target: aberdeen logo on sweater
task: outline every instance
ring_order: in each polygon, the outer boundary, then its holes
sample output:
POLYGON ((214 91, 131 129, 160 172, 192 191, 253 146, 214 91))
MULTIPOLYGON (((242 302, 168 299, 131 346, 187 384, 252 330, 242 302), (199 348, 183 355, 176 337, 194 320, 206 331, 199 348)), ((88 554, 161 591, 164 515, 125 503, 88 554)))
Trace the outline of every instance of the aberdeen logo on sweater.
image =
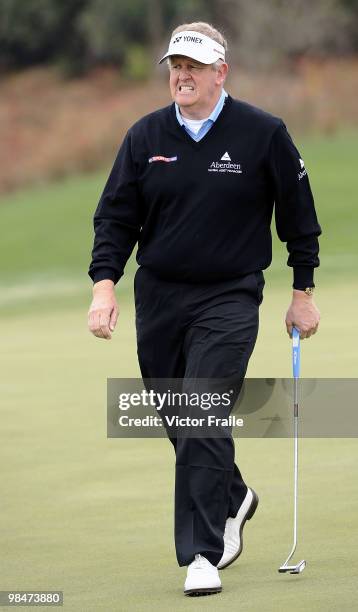
POLYGON ((242 172, 241 164, 236 163, 232 162, 229 154, 227 151, 221 156, 220 161, 213 161, 208 168, 208 172, 212 172, 229 173, 241 174, 242 172))

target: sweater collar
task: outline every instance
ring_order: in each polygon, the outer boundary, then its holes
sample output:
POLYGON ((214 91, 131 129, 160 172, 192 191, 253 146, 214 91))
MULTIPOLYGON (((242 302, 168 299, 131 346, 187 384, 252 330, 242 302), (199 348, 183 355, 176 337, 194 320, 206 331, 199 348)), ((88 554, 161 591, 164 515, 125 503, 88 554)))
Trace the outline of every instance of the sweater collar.
MULTIPOLYGON (((209 121, 213 123, 215 122, 222 110, 225 102, 226 97, 228 96, 227 92, 223 89, 220 97, 216 105, 213 110, 209 116, 205 121, 209 121)), ((175 102, 175 107, 176 117, 178 121, 181 126, 185 125, 184 121, 180 112, 179 106, 175 102)))

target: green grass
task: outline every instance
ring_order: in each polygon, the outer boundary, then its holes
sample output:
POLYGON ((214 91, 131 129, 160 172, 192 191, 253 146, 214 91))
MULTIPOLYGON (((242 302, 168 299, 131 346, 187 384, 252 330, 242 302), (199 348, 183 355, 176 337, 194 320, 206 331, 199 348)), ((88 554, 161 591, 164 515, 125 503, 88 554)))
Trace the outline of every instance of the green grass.
POLYGON ((96 174, 67 179, 59 183, 47 184, 3 197, 0 203, 1 226, 3 230, 1 244, 1 275, 10 280, 14 278, 25 279, 29 276, 71 276, 86 271, 92 239, 92 222, 91 218, 105 178, 104 174, 96 174))
MULTIPOLYGON (((91 219, 105 176, 101 173, 21 192, 3 198, 0 204, 1 239, 0 244, 1 430, 2 500, 0 589, 64 589, 64 609, 70 612, 153 610, 226 610, 236 608, 247 611, 356 609, 356 545, 358 489, 356 476, 357 440, 303 440, 301 444, 300 541, 299 554, 307 558, 308 566, 303 576, 278 576, 277 567, 283 561, 291 543, 291 445, 289 440, 242 440, 238 445, 239 462, 247 481, 257 488, 261 501, 259 511, 245 532, 245 552, 240 561, 222 574, 224 590, 220 596, 198 600, 185 599, 181 593, 185 572, 176 565, 172 535, 173 528, 172 505, 174 458, 166 440, 110 440, 106 439, 105 378, 138 376, 131 279, 135 264, 132 258, 126 277, 118 290, 122 313, 112 342, 97 341, 86 330, 86 316, 90 295, 90 282, 86 277, 92 238, 91 219)), ((310 174, 322 228, 322 267, 317 273, 317 302, 322 312, 321 328, 316 337, 302 344, 302 375, 310 377, 355 377, 357 373, 357 324, 358 284, 356 280, 357 252, 355 230, 357 223, 355 153, 358 143, 358 134, 344 134, 331 139, 313 138, 299 145, 310 174)), ((273 268, 268 272, 259 337, 247 374, 253 377, 290 377, 290 346, 282 324, 290 296, 291 271, 287 269, 285 248, 276 241, 273 268)))
MULTIPOLYGON (((224 589, 222 596, 198 601, 186 600, 181 593, 185 572, 177 567, 173 545, 173 488, 174 458, 167 440, 106 440, 105 380, 107 376, 136 375, 132 304, 124 301, 120 326, 112 342, 97 341, 86 332, 83 309, 15 317, 10 325, 5 320, 0 327, 3 356, 1 393, 2 401, 1 479, 2 501, 1 541, 2 558, 1 589, 63 589, 65 594, 65 611, 124 610, 225 610, 234 606, 248 611, 317 610, 354 609, 356 582, 356 544, 358 487, 355 475, 358 451, 356 440, 302 440, 300 459, 300 541, 298 556, 307 558, 308 566, 302 577, 279 576, 277 568, 287 555, 291 542, 292 447, 289 440, 242 440, 237 446, 238 458, 245 477, 258 491, 261 499, 260 510, 245 530, 245 551, 240 561, 222 574, 224 589)), ((254 376, 289 376, 289 366, 276 367, 290 359, 287 340, 282 343, 283 351, 273 343, 269 356, 261 336, 250 372, 254 376)), ((315 371, 315 341, 304 346, 304 367, 315 371)), ((263 325, 265 338, 273 318, 267 311, 263 325)), ((275 305, 269 297, 269 311, 275 305)))

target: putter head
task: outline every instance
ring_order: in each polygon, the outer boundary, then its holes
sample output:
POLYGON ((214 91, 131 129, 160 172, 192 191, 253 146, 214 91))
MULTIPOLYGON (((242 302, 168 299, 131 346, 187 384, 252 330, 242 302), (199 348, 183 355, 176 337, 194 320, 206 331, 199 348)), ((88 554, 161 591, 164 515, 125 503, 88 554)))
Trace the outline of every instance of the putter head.
POLYGON ((297 565, 292 566, 288 566, 284 565, 279 568, 279 573, 285 573, 298 574, 302 572, 305 568, 306 566, 306 562, 305 560, 301 560, 297 565))

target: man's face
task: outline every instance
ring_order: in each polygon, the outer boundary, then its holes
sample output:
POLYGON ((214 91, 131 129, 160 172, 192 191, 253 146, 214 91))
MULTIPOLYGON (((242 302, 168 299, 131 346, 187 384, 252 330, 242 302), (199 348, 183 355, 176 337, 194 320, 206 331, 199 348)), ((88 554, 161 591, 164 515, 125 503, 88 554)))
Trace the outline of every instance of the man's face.
POLYGON ((202 64, 190 58, 182 56, 172 56, 170 59, 170 89, 172 98, 179 106, 184 111, 201 111, 210 113, 224 82, 227 71, 227 64, 222 63, 217 71, 210 65, 202 64))

